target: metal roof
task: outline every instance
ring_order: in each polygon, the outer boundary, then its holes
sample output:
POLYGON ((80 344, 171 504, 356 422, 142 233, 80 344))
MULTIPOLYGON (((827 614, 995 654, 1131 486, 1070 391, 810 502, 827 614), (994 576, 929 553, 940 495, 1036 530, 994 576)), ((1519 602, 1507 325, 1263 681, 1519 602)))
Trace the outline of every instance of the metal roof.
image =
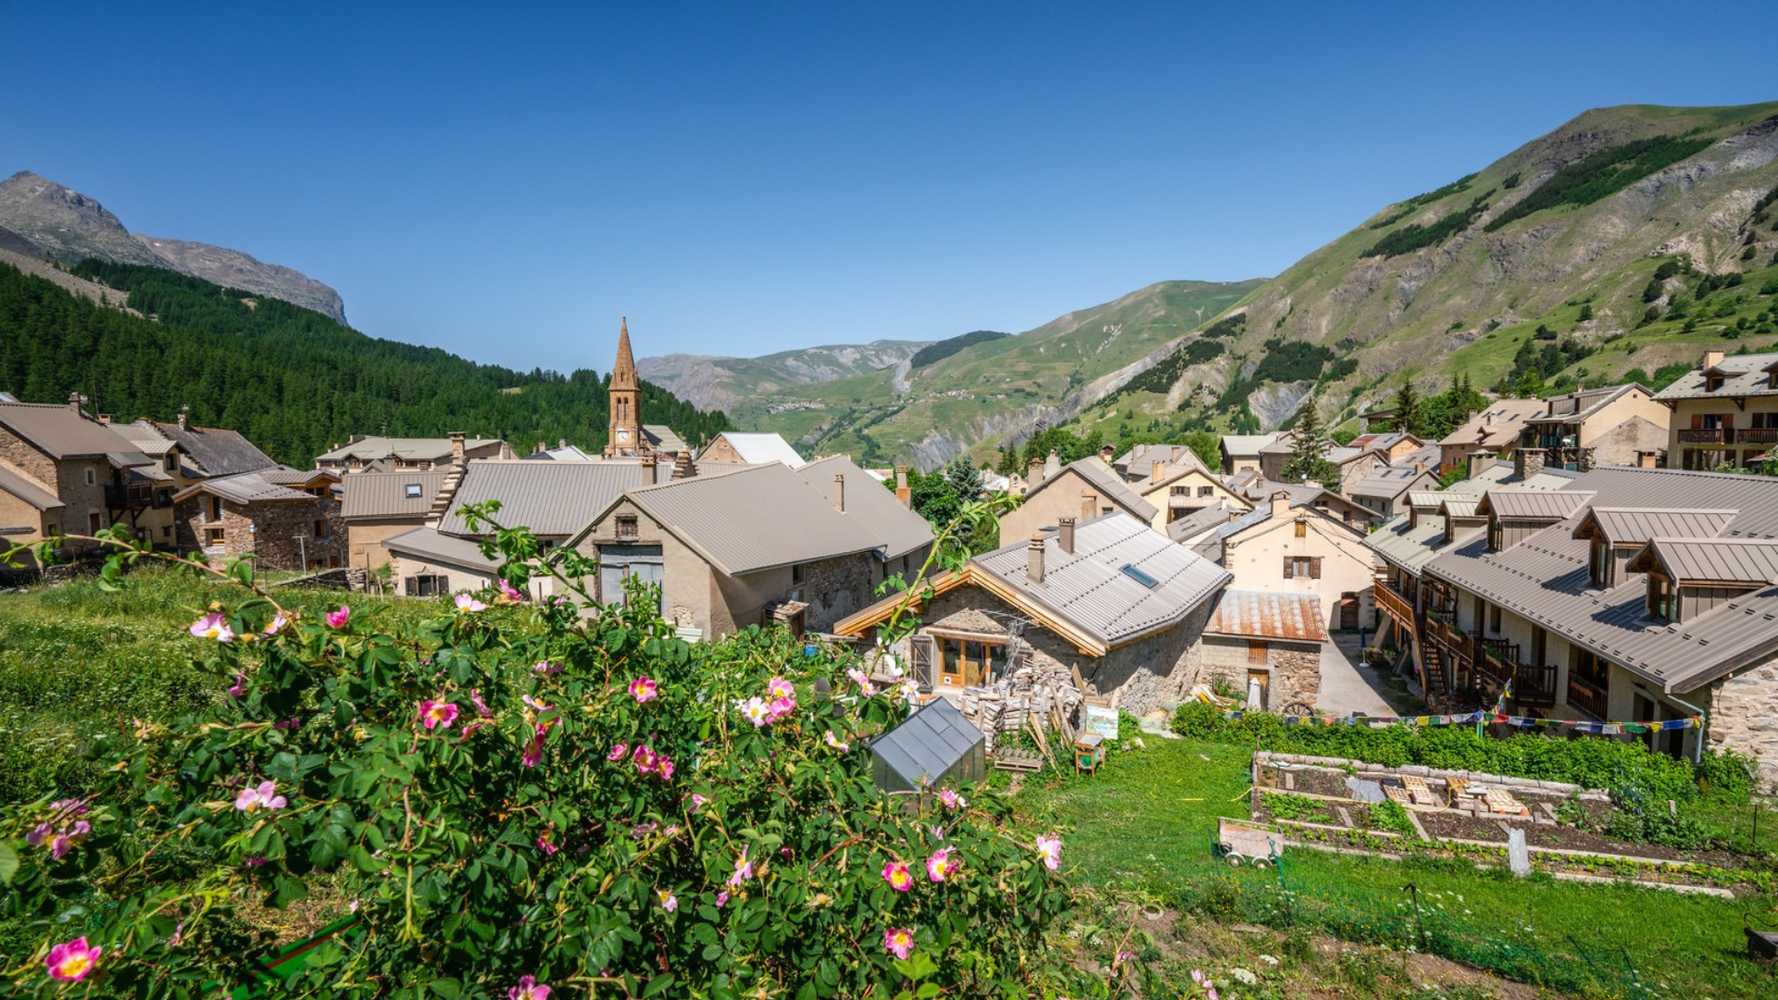
MULTIPOLYGON (((1677 624, 1665 624, 1647 617, 1645 581, 1633 578, 1605 593, 1591 587, 1588 571, 1589 541, 1573 538, 1573 530, 1584 515, 1584 507, 1557 524, 1543 529, 1506 551, 1488 552, 1484 541, 1471 541, 1429 561, 1426 571, 1511 610, 1608 660, 1682 694, 1778 651, 1778 588, 1766 587, 1740 596, 1677 624)), ((1615 507, 1648 508, 1681 496, 1701 510, 1737 510, 1723 537, 1770 541, 1778 536, 1778 479, 1687 471, 1611 467, 1588 472, 1575 481, 1576 492, 1592 493, 1596 502, 1615 507)))
MULTIPOLYGON (((781 435, 774 433, 751 433, 724 431, 717 436, 726 442, 748 464, 763 464, 778 462, 793 470, 801 467, 805 460, 781 435)), ((708 451, 711 445, 706 445, 704 451, 708 451)))
POLYGON ((1210 531, 1229 521, 1234 511, 1219 500, 1216 504, 1199 509, 1192 513, 1168 523, 1167 528, 1168 537, 1176 542, 1183 542, 1210 531))
POLYGON ((139 452, 129 440, 110 426, 99 422, 64 404, 13 403, 0 403, 0 424, 51 457, 57 459, 90 458, 105 457, 120 467, 148 464, 151 460, 139 452))
POLYGON ((912 788, 923 790, 942 777, 985 741, 985 735, 965 718, 947 698, 937 698, 913 713, 895 728, 873 739, 869 744, 871 751, 912 788))
MULTIPOLYGON (((454 456, 450 438, 406 438, 375 436, 367 436, 355 442, 351 442, 317 456, 317 462, 325 461, 340 462, 355 457, 362 461, 373 461, 391 456, 406 461, 428 461, 436 463, 448 462, 454 456)), ((472 450, 501 443, 499 439, 472 438, 465 441, 465 449, 472 450)))
POLYGON ((1440 506, 1442 512, 1452 517, 1461 518, 1474 518, 1480 516, 1479 503, 1476 499, 1464 496, 1454 496, 1446 499, 1440 506))
POLYGON ((235 430, 189 426, 182 428, 176 423, 140 420, 134 426, 150 430, 173 443, 194 461, 206 476, 223 476, 278 467, 278 463, 235 430))
POLYGON ((1399 466, 1385 466, 1364 477, 1352 486, 1348 493, 1354 496, 1365 496, 1393 500, 1423 477, 1431 476, 1436 483, 1436 478, 1429 469, 1416 469, 1409 465, 1399 466))
POLYGON ((1737 584, 1749 586, 1778 584, 1778 540, 1743 539, 1654 538, 1627 564, 1631 572, 1647 571, 1656 562, 1668 579, 1687 584, 1737 584))
POLYGON ((1577 509, 1593 500, 1593 493, 1575 490, 1542 490, 1523 488, 1495 488, 1485 491, 1477 512, 1484 515, 1491 513, 1503 518, 1555 521, 1568 517, 1577 509))
POLYGON ((1072 553, 1063 553, 1057 533, 1048 533, 1045 542, 1045 564, 1042 582, 1032 582, 1028 575, 1028 542, 1019 542, 971 559, 972 568, 991 577, 1004 590, 1051 613, 1109 648, 1175 625, 1233 579, 1227 571, 1153 530, 1148 523, 1116 512, 1076 526, 1072 553), (1151 589, 1122 571, 1126 565, 1137 567, 1157 582, 1151 589))
POLYGON ((1574 530, 1574 537, 1590 539, 1595 533, 1613 545, 1644 544, 1655 538, 1714 538, 1721 534, 1737 513, 1733 510, 1699 510, 1687 509, 1607 507, 1594 504, 1580 518, 1574 530))
POLYGON ((1165 466, 1164 477, 1170 479, 1198 468, 1209 473, 1210 469, 1192 449, 1184 445, 1162 444, 1138 444, 1114 460, 1113 466, 1136 485, 1154 483, 1153 470, 1157 464, 1165 466))
POLYGON ((577 446, 565 444, 557 448, 551 449, 543 449, 525 457, 526 460, 539 461, 547 460, 564 461, 591 461, 598 460, 600 456, 585 451, 577 446))
POLYGON ((1470 494, 1455 490, 1442 491, 1436 490, 1415 490, 1410 492, 1409 497, 1410 506, 1423 509, 1437 509, 1448 500, 1466 498, 1476 502, 1480 500, 1479 494, 1470 494))
POLYGON ((792 470, 777 462, 766 465, 742 467, 722 475, 694 477, 628 491, 625 496, 726 575, 733 576, 880 549, 885 542, 863 522, 843 514, 792 470))
POLYGON ((28 478, 5 467, 0 465, 0 490, 5 492, 41 511, 45 511, 66 506, 56 495, 28 478))
MULTIPOLYGON (((626 490, 649 484, 643 463, 631 461, 547 462, 487 460, 469 460, 461 483, 437 528, 447 534, 476 535, 461 515, 463 506, 498 499, 502 508, 493 516, 503 527, 526 527, 542 537, 569 536, 581 530, 626 490)), ((399 471, 360 474, 399 478, 405 474, 399 471)))
POLYGON ((668 453, 676 453, 689 450, 683 439, 668 425, 660 424, 644 424, 642 427, 643 435, 656 450, 668 453))
POLYGON ((236 503, 308 501, 317 499, 314 495, 291 487, 295 485, 307 485, 318 479, 333 482, 334 478, 324 473, 312 471, 299 473, 294 477, 276 474, 280 472, 297 472, 297 470, 262 470, 228 477, 213 478, 187 488, 175 496, 176 502, 201 493, 210 493, 236 503))
POLYGON ((1770 382, 1766 368, 1778 362, 1778 353, 1766 353, 1728 356, 1708 371, 1726 376, 1724 382, 1714 392, 1706 391, 1706 370, 1701 367, 1688 372, 1654 395, 1657 400, 1744 396, 1778 395, 1778 389, 1769 388, 1770 382))
POLYGON ((431 528, 420 527, 386 539, 382 543, 384 547, 395 553, 413 556, 426 561, 446 563, 475 571, 491 573, 498 568, 500 562, 488 558, 481 553, 478 542, 472 540, 443 534, 431 528))
POLYGON ((1447 551, 1451 551, 1482 534, 1484 529, 1479 524, 1461 528, 1453 540, 1446 542, 1443 518, 1423 517, 1418 526, 1412 526, 1409 515, 1402 515, 1390 520, 1366 538, 1366 545, 1388 562, 1417 577, 1426 563, 1447 551))
POLYGON ((1221 449, 1231 457, 1246 456, 1257 456, 1263 448, 1273 443, 1277 439, 1277 434, 1264 434, 1260 435, 1221 435, 1221 449))
POLYGON ((1319 599, 1314 595, 1306 594, 1227 590, 1222 593, 1205 629, 1206 633, 1256 638, 1270 638, 1311 642, 1325 641, 1328 637, 1321 620, 1319 599))
POLYGON ((895 559, 929 545, 934 540, 931 525, 920 515, 901 505, 894 492, 844 456, 833 456, 805 464, 795 472, 831 507, 835 474, 845 477, 844 517, 858 521, 861 527, 875 535, 880 541, 884 559, 895 559))
POLYGON ((1588 390, 1582 390, 1545 399, 1546 408, 1544 414, 1527 419, 1530 423, 1563 425, 1583 423, 1597 412, 1623 396, 1637 394, 1650 395, 1647 389, 1634 383, 1588 390))
POLYGON ((1031 487, 1026 496, 1025 502, 1029 503, 1034 496, 1061 480, 1064 473, 1072 471, 1090 484, 1101 498, 1112 501, 1131 515, 1152 522, 1159 512, 1129 485, 1125 483, 1096 455, 1066 465, 1056 474, 1031 487))
POLYGON ((1524 429, 1525 420, 1545 412, 1545 402, 1540 399, 1499 399, 1488 404, 1487 408, 1478 413, 1438 442, 1442 445, 1480 445, 1490 448, 1509 446, 1517 442, 1524 429))
POLYGON ((422 471, 398 470, 386 472, 369 472, 352 475, 344 480, 341 514, 342 518, 414 517, 427 514, 448 473, 444 471, 422 471), (408 496, 409 486, 418 487, 417 496, 408 496))

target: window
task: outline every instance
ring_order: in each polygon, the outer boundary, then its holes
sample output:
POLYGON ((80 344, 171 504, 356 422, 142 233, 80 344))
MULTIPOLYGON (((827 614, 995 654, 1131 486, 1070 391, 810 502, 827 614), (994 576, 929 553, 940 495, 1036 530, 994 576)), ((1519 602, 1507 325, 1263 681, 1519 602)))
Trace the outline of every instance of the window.
POLYGON ((88 467, 85 471, 85 479, 87 487, 96 485, 96 475, 94 469, 88 467))
POLYGON ((1502 626, 1501 621, 1502 615, 1500 605, 1489 605, 1488 610, 1488 630, 1499 635, 1502 626))
POLYGON ((161 526, 161 535, 163 539, 170 538, 172 534, 172 528, 169 526, 161 526))
POLYGON ((215 521, 219 521, 223 518, 224 508, 222 501, 219 497, 211 496, 207 498, 208 504, 208 520, 215 521))
POLYGON ((1263 665, 1269 663, 1269 647, 1267 642, 1260 640, 1249 640, 1247 646, 1248 657, 1246 661, 1250 664, 1263 665))
POLYGON ((319 519, 313 521, 313 537, 317 539, 322 539, 327 537, 325 520, 319 519))
POLYGON ((1284 557, 1283 574, 1285 579, 1303 578, 1320 579, 1322 557, 1292 556, 1284 557))
POLYGON ((1547 631, 1540 627, 1533 627, 1531 648, 1532 661, 1533 665, 1544 665, 1547 661, 1547 631))
POLYGON ((659 545, 625 545, 607 544, 599 547, 600 602, 609 605, 622 604, 625 599, 625 583, 630 578, 658 587, 657 596, 664 593, 664 565, 662 549, 659 545))
POLYGON ((1188 496, 1190 492, 1190 488, 1186 486, 1174 486, 1170 488, 1170 496, 1188 496))
POLYGON ((1294 525, 1294 536, 1298 538, 1305 538, 1307 533, 1306 526, 1306 522, 1299 520, 1294 525))
POLYGON ((792 566, 792 581, 793 585, 799 585, 804 582, 805 568, 803 564, 796 564, 792 566))
POLYGON ((1589 650, 1576 647, 1570 675, 1602 691, 1606 689, 1609 681, 1610 663, 1589 650))
POLYGON ((207 528, 205 531, 205 545, 210 547, 225 545, 225 530, 222 528, 207 528))
POLYGON ((1612 581, 1612 559, 1610 550, 1604 542, 1595 538, 1591 543, 1589 562, 1589 577, 1593 586, 1601 589, 1610 588, 1612 581))
POLYGON ((1005 665, 1004 645, 997 642, 946 636, 937 636, 936 653, 939 659, 938 681, 941 686, 966 687, 983 683, 989 674, 1000 672, 1005 665))
POLYGON ((163 458, 163 468, 167 473, 172 473, 178 471, 178 457, 176 452, 169 451, 163 458))
POLYGON ((89 534, 95 534, 104 527, 103 516, 97 512, 91 512, 89 515, 89 534))
POLYGON ((1158 580, 1147 572, 1132 564, 1125 563, 1121 568, 1121 572, 1146 588, 1152 590, 1158 585, 1158 580))
POLYGON ((619 514, 615 520, 615 537, 620 540, 635 540, 639 537, 638 516, 631 514, 619 514))
POLYGON ((1650 616, 1668 623, 1674 623, 1679 621, 1678 589, 1673 582, 1655 573, 1649 573, 1648 580, 1647 610, 1650 616))
POLYGON ((405 590, 406 596, 415 597, 430 597, 447 592, 449 583, 448 577, 434 574, 408 576, 405 581, 405 590))
POLYGON ((1214 487, 1210 486, 1199 486, 1197 492, 1197 497, 1209 497, 1214 495, 1214 487))
POLYGON ((422 495, 422 489, 421 484, 415 483, 409 483, 404 486, 404 496, 408 499, 419 499, 422 495))

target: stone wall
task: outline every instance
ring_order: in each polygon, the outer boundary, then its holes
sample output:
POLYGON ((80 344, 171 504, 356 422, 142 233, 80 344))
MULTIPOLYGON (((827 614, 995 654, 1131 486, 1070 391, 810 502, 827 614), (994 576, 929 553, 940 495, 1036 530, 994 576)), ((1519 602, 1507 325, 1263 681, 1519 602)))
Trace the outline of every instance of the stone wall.
POLYGON ((811 631, 830 632, 839 620, 869 605, 876 599, 873 593, 875 582, 879 577, 876 558, 868 552, 806 564, 802 568, 802 582, 791 587, 802 592, 802 598, 809 606, 805 615, 805 627, 811 631))
POLYGON ((1209 685, 1219 678, 1235 691, 1246 692, 1249 670, 1265 670, 1269 675, 1265 709, 1271 712, 1282 713, 1297 707, 1312 710, 1319 696, 1321 646, 1316 643, 1264 640, 1267 644, 1267 658, 1264 664, 1249 662, 1249 640, 1241 637, 1210 635, 1203 638, 1203 665, 1198 683, 1209 685))
POLYGON ((98 514, 98 527, 109 527, 110 521, 105 502, 104 486, 111 481, 112 469, 104 458, 55 460, 4 427, 0 427, 0 464, 24 475, 57 496, 66 506, 50 514, 64 533, 85 534, 95 528, 90 515, 98 514), (93 485, 86 484, 89 471, 93 485))
POLYGON ((223 499, 220 519, 212 517, 211 495, 201 493, 176 505, 180 551, 201 551, 212 559, 230 560, 252 552, 258 556, 257 565, 263 569, 292 569, 343 565, 346 561, 348 533, 336 500, 324 498, 239 504, 223 499), (211 529, 222 528, 223 536, 219 544, 212 542, 211 529), (319 534, 314 530, 316 521, 323 523, 319 534))
POLYGON ((1658 452, 1666 447, 1669 435, 1667 425, 1654 423, 1640 416, 1633 416, 1587 441, 1582 461, 1583 471, 1603 466, 1636 466, 1640 452, 1658 452))
POLYGON ((1757 758, 1760 768, 1760 785, 1768 792, 1778 788, 1778 660, 1769 660, 1710 685, 1707 703, 1691 695, 1686 699, 1703 706, 1708 713, 1706 728, 1707 746, 1712 749, 1726 749, 1757 758))
POLYGON ((349 545, 348 558, 349 565, 362 569, 375 570, 390 564, 390 552, 381 544, 384 540, 423 526, 425 519, 423 515, 406 518, 376 519, 354 519, 346 524, 349 545))

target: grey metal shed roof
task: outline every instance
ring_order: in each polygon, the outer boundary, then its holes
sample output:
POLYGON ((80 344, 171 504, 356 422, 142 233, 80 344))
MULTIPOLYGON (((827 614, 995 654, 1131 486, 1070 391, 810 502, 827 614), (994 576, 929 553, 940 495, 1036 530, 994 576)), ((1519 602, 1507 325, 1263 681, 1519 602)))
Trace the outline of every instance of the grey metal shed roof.
POLYGON ((1212 530, 1228 522, 1233 511, 1220 501, 1213 505, 1202 508, 1167 524, 1167 536, 1175 542, 1182 542, 1212 530))
POLYGON ((1110 647, 1176 624, 1232 580, 1228 571, 1153 530, 1147 523, 1116 512, 1076 526, 1073 553, 1063 553, 1056 533, 1049 533, 1045 541, 1045 568, 1043 582, 1033 583, 1028 576, 1028 542, 1019 542, 973 558, 971 563, 1013 591, 1110 647), (1122 570, 1131 565, 1156 582, 1152 589, 1122 570))
MULTIPOLYGON (((454 456, 450 438, 408 438, 377 436, 368 436, 317 456, 317 461, 331 461, 340 462, 355 457, 362 461, 368 462, 392 456, 407 461, 447 462, 454 456)), ((472 438, 465 441, 465 449, 472 450, 501 443, 499 439, 472 438)))
POLYGON ((880 549, 884 542, 861 521, 842 514, 792 470, 777 462, 766 465, 742 467, 718 476, 700 476, 627 491, 629 499, 725 574, 732 576, 880 549))
POLYGON ((1461 496, 1455 496, 1446 499, 1440 506, 1441 511, 1452 517, 1461 518, 1471 518, 1480 516, 1479 502, 1473 498, 1461 496))
POLYGON ((235 430, 189 426, 181 428, 178 424, 144 420, 136 422, 138 426, 146 424, 160 435, 173 442, 197 463, 205 476, 223 476, 278 467, 278 463, 235 430))
POLYGON ((844 516, 858 521, 863 528, 877 536, 882 546, 884 559, 895 559, 929 545, 934 537, 930 524, 920 515, 901 505, 893 492, 845 456, 834 456, 805 464, 795 472, 831 506, 833 499, 834 475, 842 475, 845 483, 844 516))
POLYGON ((1264 638, 1322 643, 1328 637, 1322 622, 1319 599, 1311 594, 1224 590, 1205 628, 1206 633, 1253 638, 1264 638))
POLYGON ((1445 501, 1453 499, 1468 499, 1474 501, 1480 501, 1480 494, 1471 494, 1458 490, 1415 490, 1410 492, 1409 499, 1410 506, 1418 508, 1437 510, 1445 501))
POLYGON ((90 418, 66 405, 21 403, 0 403, 0 424, 53 458, 61 459, 105 457, 121 467, 148 464, 151 460, 134 448, 134 444, 111 427, 90 418))
POLYGON ((1715 583, 1753 585, 1778 584, 1778 540, 1756 539, 1726 539, 1654 538, 1630 561, 1629 568, 1633 571, 1646 570, 1650 561, 1657 562, 1671 579, 1684 583, 1706 584, 1715 583))
POLYGON ((1064 473, 1072 470, 1095 489, 1099 497, 1112 501, 1131 515, 1152 522, 1159 512, 1121 479, 1097 457, 1093 456, 1069 464, 1056 474, 1033 486, 1026 495, 1026 501, 1065 478, 1064 473))
POLYGON ((1388 562, 1417 577, 1427 562, 1447 551, 1451 551, 1481 534, 1484 529, 1479 525, 1463 528, 1452 541, 1445 541, 1443 518, 1423 517, 1418 526, 1411 526, 1409 516, 1402 515, 1390 520, 1366 538, 1366 545, 1388 562))
MULTIPOLYGON (((1778 588, 1767 587, 1742 595, 1675 625, 1660 623, 1647 618, 1645 582, 1635 578, 1603 593, 1591 588, 1587 566, 1591 543, 1571 536, 1582 515, 1579 511, 1555 525, 1542 529, 1509 550, 1490 554, 1482 540, 1472 541, 1429 561, 1425 571, 1512 610, 1574 643, 1681 694, 1778 651, 1778 588)), ((1778 538, 1778 480, 1728 474, 1613 467, 1588 472, 1575 481, 1576 491, 1594 494, 1597 502, 1619 507, 1651 507, 1680 496, 1701 509, 1737 509, 1723 537, 1768 540, 1778 538)))
POLYGON ((869 743, 871 751, 912 788, 924 789, 948 772, 985 740, 984 734, 968 721, 950 701, 941 697, 918 709, 894 729, 875 738, 869 743))
POLYGON ((308 501, 316 499, 313 495, 291 486, 309 481, 320 474, 313 472, 302 473, 295 478, 272 475, 276 470, 262 470, 231 476, 208 479, 177 494, 176 501, 201 493, 208 492, 237 503, 308 501))
POLYGON ((1733 510, 1607 507, 1593 503, 1578 521, 1574 530, 1575 537, 1590 538, 1594 529, 1613 545, 1644 544, 1655 538, 1715 538, 1727 527, 1737 512, 1733 510))
MULTIPOLYGON (((800 468, 805 459, 778 433, 765 433, 725 431, 718 434, 746 462, 752 464, 766 464, 779 461, 792 470, 800 468)), ((704 451, 708 451, 710 446, 706 445, 704 451)))
POLYGON ((412 556, 430 562, 444 563, 480 572, 492 573, 500 563, 483 555, 476 541, 443 534, 431 528, 420 527, 386 539, 382 543, 384 547, 395 553, 412 556))
MULTIPOLYGON (((572 536, 625 491, 648 483, 642 463, 621 461, 574 462, 566 461, 537 462, 490 460, 470 460, 457 491, 438 526, 444 534, 477 535, 462 517, 463 506, 498 499, 502 508, 493 516, 505 527, 527 527, 539 537, 572 536)), ((403 476, 400 470, 360 475, 403 476)))
POLYGON ((1221 449, 1231 457, 1258 456, 1263 448, 1273 443, 1277 439, 1277 434, 1264 434, 1260 435, 1221 435, 1221 449))
POLYGON ((686 443, 672 428, 663 424, 644 424, 642 428, 643 434, 653 448, 663 452, 672 453, 688 450, 686 443))
POLYGON ((427 514, 448 473, 444 471, 397 470, 386 472, 370 472, 351 475, 342 482, 343 493, 341 515, 345 518, 414 517, 427 514), (418 486, 418 497, 407 496, 409 486, 418 486))
POLYGON ((0 465, 0 490, 10 494, 40 511, 45 511, 66 506, 57 496, 24 476, 0 465))
POLYGON ((1385 466, 1362 478, 1349 489, 1352 496, 1365 496, 1393 500, 1424 477, 1433 476, 1428 469, 1417 470, 1410 465, 1402 466, 1385 466))
POLYGON ((1688 372, 1654 395, 1657 400, 1744 396, 1778 395, 1778 389, 1770 388, 1766 368, 1778 362, 1778 352, 1727 356, 1710 370, 1725 375, 1724 383, 1714 392, 1706 391, 1706 371, 1701 367, 1688 372))
POLYGON ((1496 488, 1486 491, 1477 512, 1485 515, 1491 512, 1503 518, 1541 520, 1558 520, 1569 516, 1593 499, 1593 493, 1575 490, 1540 490, 1524 488, 1496 488))
POLYGON ((1650 395, 1647 389, 1634 383, 1588 390, 1583 390, 1545 399, 1546 409, 1544 414, 1528 419, 1529 423, 1566 425, 1582 423, 1600 410, 1626 395, 1650 395))

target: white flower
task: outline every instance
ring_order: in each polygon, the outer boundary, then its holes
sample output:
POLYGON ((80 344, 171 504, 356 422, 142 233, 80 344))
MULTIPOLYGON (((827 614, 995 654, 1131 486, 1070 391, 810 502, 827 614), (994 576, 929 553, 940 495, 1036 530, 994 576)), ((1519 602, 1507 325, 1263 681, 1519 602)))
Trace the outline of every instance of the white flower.
POLYGON ((1230 976, 1245 985, 1253 985, 1257 984, 1259 980, 1256 974, 1244 968, 1236 968, 1230 970, 1230 976))

